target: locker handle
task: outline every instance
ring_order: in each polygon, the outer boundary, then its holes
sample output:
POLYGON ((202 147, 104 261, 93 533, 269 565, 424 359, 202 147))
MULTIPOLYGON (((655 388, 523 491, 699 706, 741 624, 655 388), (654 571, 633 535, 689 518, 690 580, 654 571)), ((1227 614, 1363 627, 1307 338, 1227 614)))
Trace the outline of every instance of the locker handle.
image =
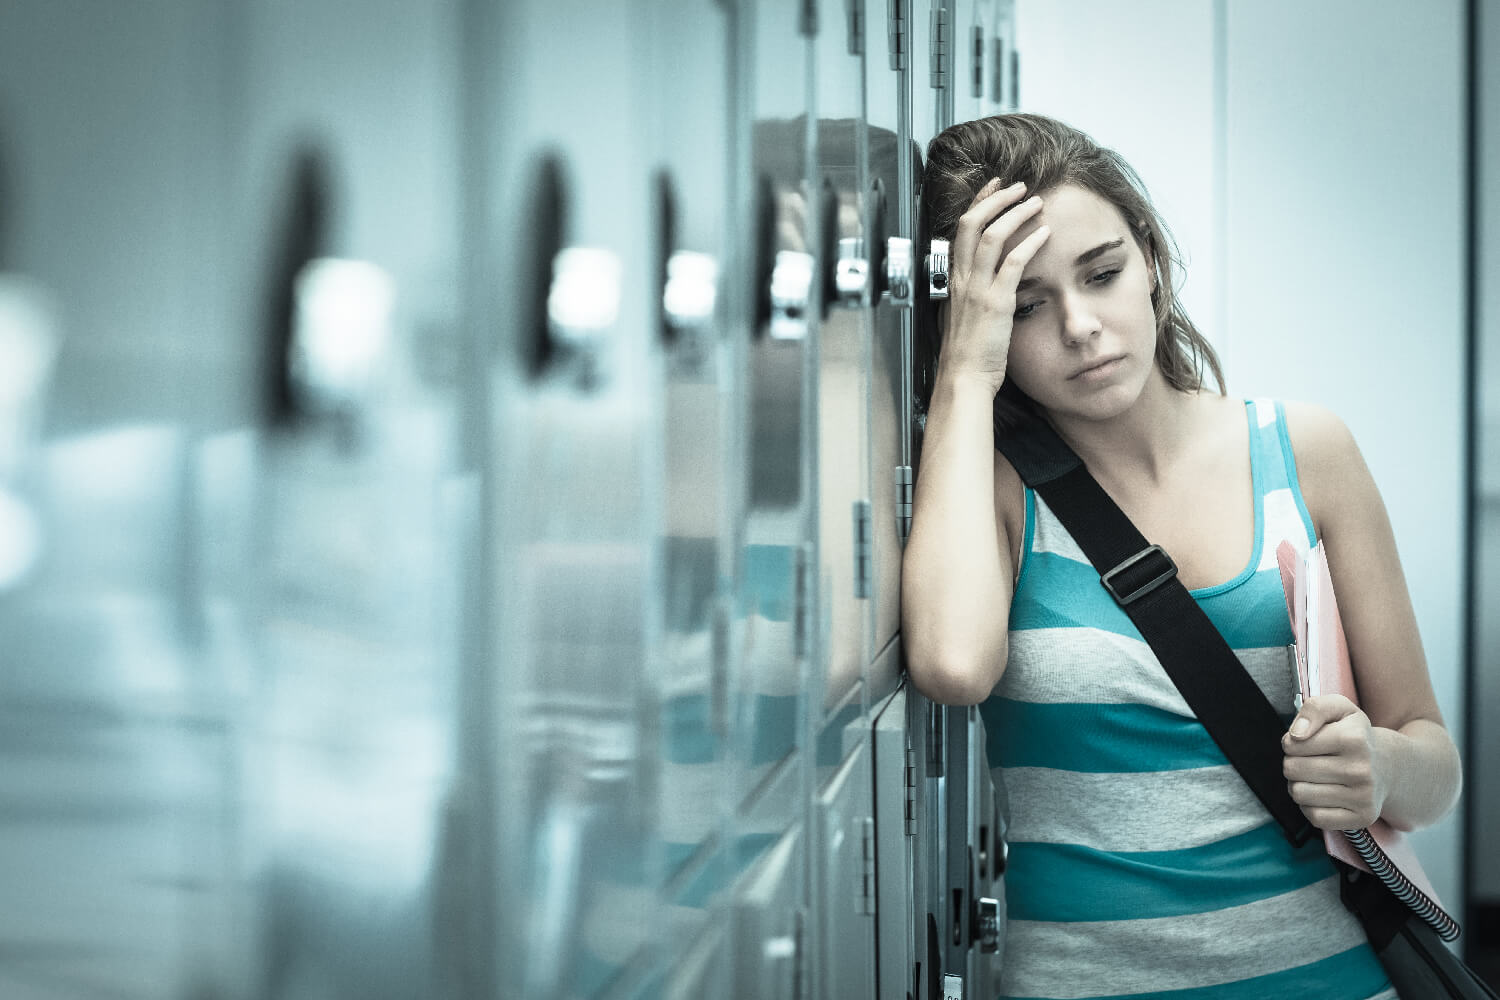
POLYGON ((655 283, 658 333, 663 344, 670 348, 683 343, 685 337, 701 333, 711 325, 717 307, 718 261, 711 255, 677 248, 678 236, 678 213, 675 189, 668 171, 660 170, 656 177, 658 224, 655 283))
POLYGON ((566 367, 584 389, 594 386, 602 371, 602 356, 619 317, 623 264, 614 252, 604 248, 569 245, 567 238, 569 198, 562 163, 555 153, 541 156, 532 202, 533 210, 530 304, 523 344, 526 354, 523 363, 534 380, 566 367))
POLYGON ((794 341, 806 338, 813 301, 816 261, 812 254, 796 249, 777 249, 777 196, 774 184, 768 176, 762 174, 757 190, 756 221, 756 332, 764 331, 773 340, 794 341))
POLYGON ((524 244, 532 250, 529 260, 530 280, 522 287, 529 300, 523 321, 521 347, 523 351, 522 364, 532 378, 539 378, 556 361, 561 349, 552 333, 549 311, 554 263, 565 244, 565 232, 568 221, 566 189, 563 166, 559 155, 549 152, 541 155, 537 161, 529 206, 531 211, 530 239, 524 244))
POLYGON ((869 272, 863 236, 842 237, 840 223, 840 200, 836 187, 825 177, 822 196, 821 236, 822 248, 821 259, 824 276, 822 316, 826 318, 831 308, 836 305, 841 308, 859 308, 865 303, 869 272))

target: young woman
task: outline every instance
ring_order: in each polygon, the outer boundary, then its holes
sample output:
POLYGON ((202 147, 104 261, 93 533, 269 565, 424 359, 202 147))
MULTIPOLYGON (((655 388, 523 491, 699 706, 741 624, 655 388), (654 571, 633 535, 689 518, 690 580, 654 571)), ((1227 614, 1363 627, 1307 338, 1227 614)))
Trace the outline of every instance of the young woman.
POLYGON ((1203 368, 1224 385, 1214 352, 1177 304, 1167 233, 1129 165, 1076 130, 1037 115, 1008 115, 953 126, 930 143, 923 198, 931 236, 951 239, 951 296, 942 308, 911 534, 904 556, 902 612, 909 675, 918 690, 941 702, 982 706, 991 760, 1008 798, 1007 934, 1002 976, 1006 997, 1178 996, 1189 999, 1394 997, 1356 919, 1345 910, 1319 837, 1295 850, 1206 734, 1125 614, 1116 607, 1068 533, 995 448, 995 438, 1029 408, 1051 424, 1144 535, 1170 553, 1182 580, 1290 726, 1282 742, 1290 793, 1314 825, 1327 829, 1363 827, 1378 817, 1407 830, 1434 823, 1454 805, 1460 784, 1459 757, 1439 715, 1385 507, 1350 434, 1336 416, 1315 406, 1235 399, 1204 387, 1203 368), (1274 551, 1283 537, 1304 549, 1321 537, 1326 546, 1362 704, 1331 695, 1307 700, 1293 720, 1293 683, 1284 648, 1291 639, 1274 551))

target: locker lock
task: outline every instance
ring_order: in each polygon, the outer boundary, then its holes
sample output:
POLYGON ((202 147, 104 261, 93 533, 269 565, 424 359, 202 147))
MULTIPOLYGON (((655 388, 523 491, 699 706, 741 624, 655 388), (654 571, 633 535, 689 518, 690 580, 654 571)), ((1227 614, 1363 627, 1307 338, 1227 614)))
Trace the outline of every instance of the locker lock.
POLYGON ((998 952, 1000 944, 1000 930, 1001 924, 999 899, 984 897, 976 900, 977 935, 982 953, 992 954, 998 952))
POLYGON ((949 241, 935 239, 931 241, 929 254, 926 259, 926 267, 929 286, 929 298, 933 300, 947 299, 949 295, 949 246, 949 241))
POLYGON ((813 255, 801 251, 783 250, 776 254, 770 284, 771 316, 769 333, 774 340, 800 340, 806 337, 811 309, 815 264, 813 255))
POLYGON ((547 299, 548 331, 559 344, 578 352, 591 353, 599 347, 604 335, 616 322, 621 298, 622 266, 618 257, 610 251, 598 248, 568 247, 560 250, 554 258, 552 280, 547 299))
POLYGON ((681 332, 702 329, 713 319, 717 300, 718 264, 713 256, 697 252, 680 250, 668 257, 662 304, 667 323, 675 330, 681 332))
POLYGON ((839 239, 835 275, 835 286, 838 304, 848 308, 856 308, 863 305, 868 284, 869 264, 866 256, 864 240, 859 237, 848 237, 839 239))
POLYGON ((905 237, 889 237, 887 243, 886 266, 886 283, 891 304, 899 306, 910 306, 912 302, 913 258, 912 241, 905 237))

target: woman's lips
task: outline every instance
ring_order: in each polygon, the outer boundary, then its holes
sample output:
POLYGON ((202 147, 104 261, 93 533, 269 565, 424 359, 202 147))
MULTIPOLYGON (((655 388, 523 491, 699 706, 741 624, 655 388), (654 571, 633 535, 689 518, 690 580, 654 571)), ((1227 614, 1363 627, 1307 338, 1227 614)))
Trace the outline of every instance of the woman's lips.
POLYGON ((1071 375, 1069 380, 1078 380, 1091 381, 1107 379, 1111 376, 1123 365, 1125 357, 1121 355, 1095 361, 1071 375))

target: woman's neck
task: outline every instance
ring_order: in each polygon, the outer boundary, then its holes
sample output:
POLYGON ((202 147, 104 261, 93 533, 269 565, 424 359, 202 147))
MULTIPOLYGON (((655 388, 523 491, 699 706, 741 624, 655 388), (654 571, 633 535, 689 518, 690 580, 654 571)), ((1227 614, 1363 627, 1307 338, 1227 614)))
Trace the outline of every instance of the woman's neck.
POLYGON ((1187 450, 1197 423, 1195 413, 1202 400, 1198 393, 1177 390, 1157 371, 1147 383, 1137 401, 1126 411, 1107 420, 1091 420, 1052 413, 1047 414, 1055 429, 1083 460, 1096 477, 1102 480, 1145 479, 1150 482, 1162 482, 1177 459, 1187 450))

